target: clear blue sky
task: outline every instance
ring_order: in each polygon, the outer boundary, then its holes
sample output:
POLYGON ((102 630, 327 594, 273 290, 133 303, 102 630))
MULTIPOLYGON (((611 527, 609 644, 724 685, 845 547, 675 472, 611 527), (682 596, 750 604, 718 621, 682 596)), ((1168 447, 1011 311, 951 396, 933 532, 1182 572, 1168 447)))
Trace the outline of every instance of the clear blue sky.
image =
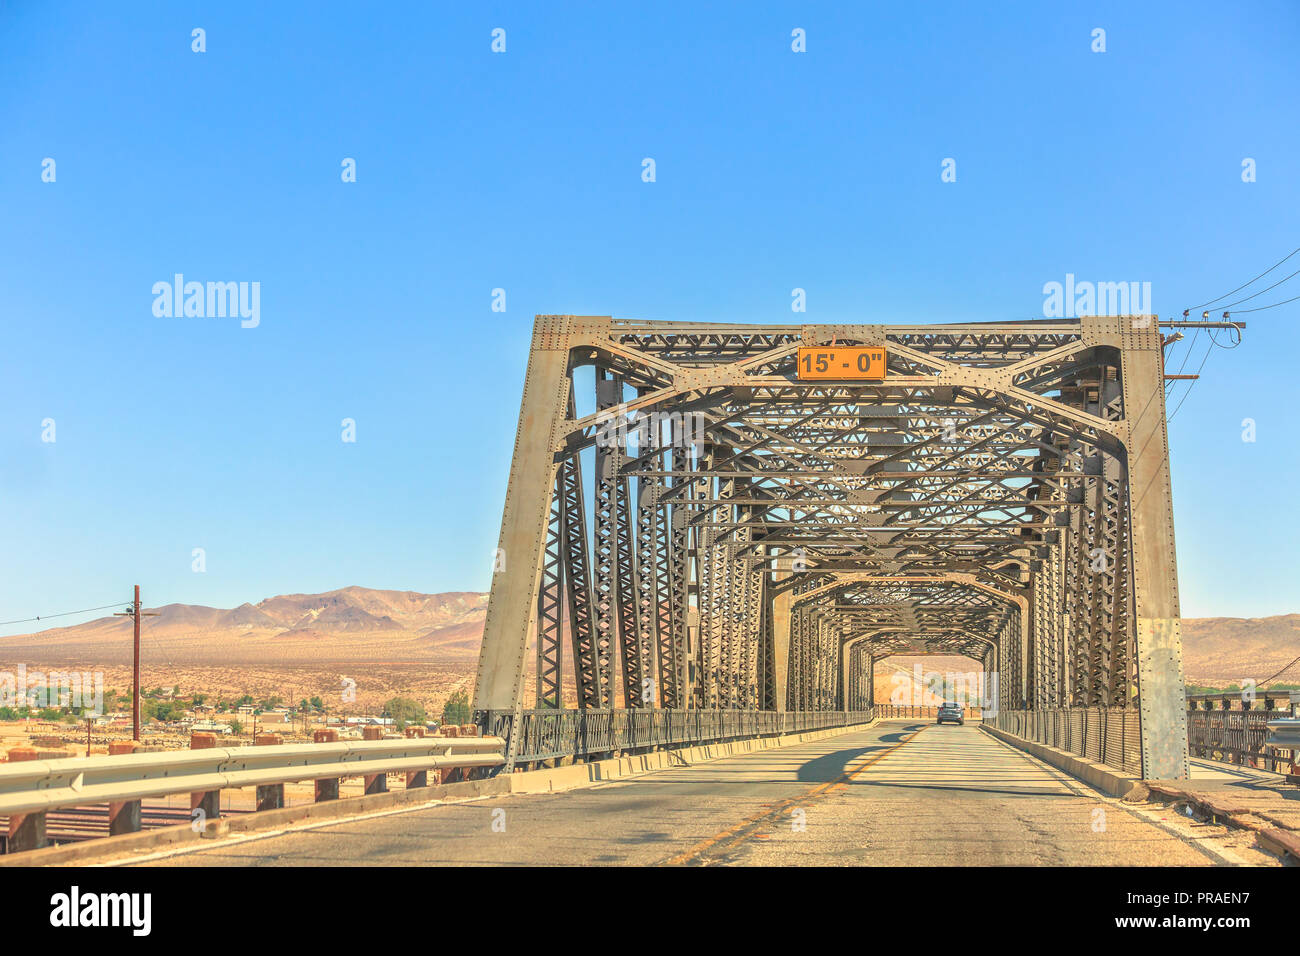
MULTIPOLYGON (((807 289, 808 322, 918 322, 1041 317, 1044 282, 1149 280, 1162 317, 1227 292, 1300 245, 1300 8, 1294 2, 1030 3, 617 5, 495 4, 48 4, 11 1, 0 9, 0 299, 0 621, 126 599, 138 581, 147 601, 226 605, 353 584, 428 592, 488 587, 533 314, 561 311, 653 319, 790 322, 791 288, 807 289), (180 272, 192 279, 261 282, 261 326, 243 330, 236 319, 154 317, 152 286, 180 272), (340 182, 343 158, 356 158, 357 183, 340 182), (957 183, 940 182, 942 160, 957 160, 957 183), (207 573, 191 572, 192 548, 206 549, 207 573), (357 442, 341 442, 341 419, 356 419, 357 442), (657 182, 641 182, 642 158, 656 159, 657 182), (1244 157, 1256 159, 1258 182, 1241 182, 1244 157), (806 30, 807 53, 790 51, 793 28, 806 30), (506 29, 506 53, 490 52, 495 27, 506 29), (507 312, 490 311, 495 287, 506 289, 507 312), (206 53, 191 52, 193 28, 206 30, 206 53), (1095 27, 1106 29, 1106 53, 1091 52, 1095 27), (41 442, 43 419, 56 420, 56 442, 41 442), (44 158, 56 160, 56 182, 41 182, 44 158)), ((1300 464, 1292 396, 1300 303, 1253 315, 1242 347, 1214 354, 1172 427, 1175 502, 1184 614, 1254 616, 1298 611, 1295 482, 1300 464), (1257 419, 1258 441, 1241 442, 1242 418, 1257 419)), ((1300 294, 1300 277, 1251 305, 1300 294)))

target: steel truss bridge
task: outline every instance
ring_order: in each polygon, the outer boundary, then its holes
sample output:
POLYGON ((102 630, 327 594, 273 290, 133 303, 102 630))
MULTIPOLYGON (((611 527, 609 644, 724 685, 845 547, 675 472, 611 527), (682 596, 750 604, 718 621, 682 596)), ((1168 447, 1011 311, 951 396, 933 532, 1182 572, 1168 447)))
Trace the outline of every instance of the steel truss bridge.
POLYGON ((898 653, 964 655, 988 678, 987 719, 998 726, 1154 778, 1187 777, 1188 749, 1166 425, 1162 325, 1154 316, 938 325, 726 325, 547 315, 535 323, 474 698, 476 718, 486 731, 508 738, 508 765, 853 723, 871 716, 875 662, 898 653), (809 381, 799 375, 799 348, 865 346, 884 349, 883 378, 809 381))

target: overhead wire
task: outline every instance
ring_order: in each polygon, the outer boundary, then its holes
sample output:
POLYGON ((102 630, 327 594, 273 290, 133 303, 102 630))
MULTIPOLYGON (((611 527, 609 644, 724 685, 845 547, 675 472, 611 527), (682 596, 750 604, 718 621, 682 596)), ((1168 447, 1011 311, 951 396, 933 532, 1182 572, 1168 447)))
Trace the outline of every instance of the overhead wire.
POLYGON ((62 617, 129 605, 131 601, 119 601, 111 604, 74 611, 60 612, 53 614, 40 615, 24 619, 18 619, 10 621, 0 622, 0 626, 6 626, 15 624, 26 623, 62 617))
POLYGON ((1279 671, 1270 677, 1260 682, 1256 686, 1258 687, 1271 682, 1275 680, 1292 667, 1298 662, 1300 662, 1300 657, 1297 657, 1279 671))
POLYGON ((1207 302, 1190 308, 1185 310, 1184 314, 1197 309, 1203 309, 1222 299, 1235 294, 1250 285, 1257 281, 1300 252, 1300 246, 1296 249, 1263 272, 1242 285, 1233 290, 1207 302))
POLYGON ((1266 310, 1290 303, 1295 301, 1300 300, 1300 295, 1295 297, 1265 306, 1242 310, 1233 310, 1240 313, 1248 313, 1266 310))
POLYGON ((1216 306, 1216 308, 1223 308, 1226 312, 1231 310, 1233 306, 1253 299, 1260 295, 1273 289, 1300 274, 1300 270, 1298 270, 1269 286, 1241 299, 1223 306, 1216 306))
MULTIPOLYGON (((1217 340, 1214 330, 1206 329, 1210 342, 1193 378, 1189 380, 1185 391, 1167 420, 1171 422, 1192 391, 1207 363, 1210 354, 1214 348, 1234 349, 1241 344, 1240 330, 1235 328, 1235 339, 1232 345, 1224 345, 1217 340)), ((1298 247, 1264 271, 1231 291, 1202 304, 1184 310, 1183 314, 1186 318, 1192 311, 1204 309, 1243 290, 1270 273, 1300 252, 1298 247)), ((1279 286, 1300 274, 1299 269, 1272 284, 1252 294, 1222 306, 1214 307, 1224 309, 1224 320, 1230 320, 1230 310, 1237 305, 1251 300, 1279 286)), ((1201 329, 1197 327, 1185 350, 1176 375, 1181 376, 1195 350, 1201 329)), ((1240 311, 1246 313, 1266 310, 1300 300, 1299 296, 1268 305, 1240 311)), ((1179 378, 1174 378, 1167 383, 1166 396, 1171 394, 1179 378)))

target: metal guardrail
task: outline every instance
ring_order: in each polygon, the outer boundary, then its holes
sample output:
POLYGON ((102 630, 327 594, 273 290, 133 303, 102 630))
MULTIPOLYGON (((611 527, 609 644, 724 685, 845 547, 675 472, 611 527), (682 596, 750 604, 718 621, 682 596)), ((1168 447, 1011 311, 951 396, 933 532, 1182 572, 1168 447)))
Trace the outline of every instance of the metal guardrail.
POLYGON ((1001 710, 988 722, 997 728, 1025 739, 1048 745, 1132 774, 1142 774, 1139 716, 1135 709, 1117 708, 1084 708, 1080 707, 1033 710, 1001 710))
MULTIPOLYGON (((1057 709, 1000 712, 992 724, 1015 735, 1049 745, 1133 774, 1142 774, 1138 711, 1130 708, 1067 708, 1057 709)), ((1300 731, 1290 729, 1300 726, 1300 720, 1288 720, 1291 711, 1190 709, 1187 713, 1189 756, 1283 773, 1294 765, 1293 755, 1300 755, 1300 731), (1265 737, 1276 726, 1279 735, 1265 737), (1278 751, 1292 751, 1290 755, 1278 751)))
POLYGON ((490 767, 502 764, 502 739, 467 736, 463 738, 424 738, 262 746, 35 760, 0 765, 0 814, 17 814, 85 804, 134 800, 185 792, 205 791, 368 774, 470 767, 490 767))
POLYGON ((1269 727, 1291 717, 1290 710, 1188 710, 1188 732, 1189 752, 1191 756, 1243 766, 1251 766, 1273 772, 1284 772, 1294 764, 1290 757, 1281 756, 1266 746, 1269 727))
POLYGON ((1292 718, 1279 718, 1266 722, 1267 735, 1266 742, 1267 746, 1289 749, 1293 747, 1300 748, 1300 719, 1292 718))
POLYGON ((15 761, 0 765, 0 815, 9 816, 8 852, 45 845, 45 814, 53 810, 107 803, 113 808, 129 807, 132 812, 121 814, 122 822, 109 825, 111 835, 140 829, 140 800, 188 792, 200 797, 228 788, 258 787, 258 809, 283 806, 283 784, 304 781, 318 781, 316 800, 338 799, 338 779, 361 776, 381 781, 373 792, 382 792, 384 774, 407 772, 408 787, 425 785, 427 771, 498 767, 504 762, 504 740, 496 737, 429 737, 360 741, 324 742, 15 761))
POLYGON ((1209 692, 1190 693, 1186 695, 1190 710, 1235 709, 1245 710, 1260 705, 1266 710, 1278 710, 1289 709, 1294 703, 1300 703, 1300 692, 1284 690, 1254 690, 1248 694, 1240 690, 1232 692, 1213 691, 1209 692))
POLYGON ((1300 751, 1300 719, 1288 718, 1269 720, 1266 724, 1267 737, 1266 735, 1265 746, 1270 749, 1295 752, 1300 751))
MULTIPOLYGON (((520 731, 515 760, 518 766, 567 757, 587 759, 673 747, 689 746, 848 726, 873 720, 874 710, 793 712, 717 710, 621 709, 532 709, 519 711, 520 731)), ((483 732, 507 739, 514 728, 515 712, 507 710, 477 712, 476 719, 483 732)))

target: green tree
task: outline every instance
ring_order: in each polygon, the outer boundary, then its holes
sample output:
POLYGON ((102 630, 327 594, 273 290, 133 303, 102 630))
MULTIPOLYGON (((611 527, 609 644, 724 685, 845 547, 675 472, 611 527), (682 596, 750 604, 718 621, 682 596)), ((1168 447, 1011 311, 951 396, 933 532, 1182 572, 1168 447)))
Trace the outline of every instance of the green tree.
POLYGON ((383 710, 383 715, 392 718, 397 730, 404 730, 409 724, 423 724, 426 719, 426 712, 424 706, 411 698, 395 697, 386 703, 383 710))
POLYGON ((442 716, 442 725, 460 724, 469 723, 471 715, 467 693, 463 690, 457 690, 451 694, 444 706, 442 716))
POLYGON ((153 700, 146 700, 142 702, 141 712, 143 718, 167 722, 181 719, 184 715, 184 707, 181 702, 153 700))
POLYGON ((228 722, 232 733, 237 735, 242 733, 243 729, 242 722, 237 719, 232 719, 228 722))
POLYGON ((312 696, 309 702, 312 709, 316 711, 323 711, 324 707, 322 698, 318 696, 312 696))

